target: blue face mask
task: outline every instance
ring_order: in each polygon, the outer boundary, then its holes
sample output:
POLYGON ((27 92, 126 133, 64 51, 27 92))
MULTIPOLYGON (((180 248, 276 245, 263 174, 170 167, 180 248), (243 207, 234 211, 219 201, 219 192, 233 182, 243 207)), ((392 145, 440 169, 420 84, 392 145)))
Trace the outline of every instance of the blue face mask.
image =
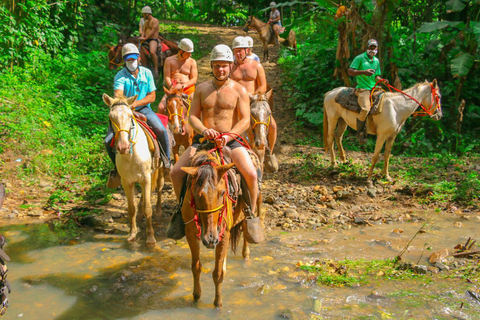
POLYGON ((126 66, 129 71, 134 72, 138 67, 138 60, 134 60, 132 61, 126 61, 126 66))

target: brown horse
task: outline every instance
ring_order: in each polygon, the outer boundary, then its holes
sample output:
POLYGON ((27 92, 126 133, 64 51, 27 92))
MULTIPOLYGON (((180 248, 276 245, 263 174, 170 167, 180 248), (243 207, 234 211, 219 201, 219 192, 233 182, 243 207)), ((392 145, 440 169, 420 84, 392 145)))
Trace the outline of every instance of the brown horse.
POLYGON ((172 149, 172 150, 176 164, 179 158, 179 150, 180 146, 183 146, 185 151, 192 143, 193 135, 193 130, 188 123, 189 105, 186 105, 183 99, 183 88, 179 90, 177 89, 173 89, 169 90, 164 87, 164 91, 167 97, 166 98, 167 109, 169 121, 168 123, 175 140, 175 144, 172 149))
POLYGON ((111 70, 113 70, 119 67, 123 67, 124 62, 122 58, 122 54, 121 54, 123 46, 127 43, 132 43, 138 46, 140 45, 139 37, 138 36, 134 37, 128 37, 120 36, 120 38, 116 46, 113 46, 107 45, 108 50, 109 68, 111 70))
POLYGON ((269 131, 272 114, 270 104, 273 104, 273 90, 271 89, 265 94, 249 95, 252 103, 250 109, 251 110, 250 125, 246 133, 253 150, 258 157, 261 165, 261 171, 263 176, 265 154, 266 150, 269 146, 268 141, 268 131, 269 131))
MULTIPOLYGON (((258 33, 263 44, 264 52, 263 58, 269 60, 268 49, 268 44, 275 44, 275 34, 271 27, 271 25, 263 22, 252 15, 248 19, 243 29, 247 34, 250 29, 255 29, 258 33)), ((278 36, 278 42, 284 46, 292 48, 296 55, 297 49, 297 45, 295 32, 292 30, 290 30, 287 40, 278 36)))
MULTIPOLYGON (((205 150, 198 152, 190 163, 190 167, 182 167, 182 170, 189 174, 187 182, 188 188, 185 196, 190 201, 183 201, 182 216, 185 223, 186 237, 191 251, 192 265, 192 271, 194 279, 194 289, 193 293, 194 301, 198 301, 201 296, 200 276, 202 268, 200 260, 200 239, 206 248, 215 248, 215 267, 212 275, 215 285, 215 295, 214 304, 217 308, 222 306, 221 286, 226 273, 226 259, 229 243, 235 253, 240 234, 247 227, 243 210, 245 205, 243 198, 239 197, 234 209, 233 196, 229 191, 228 181, 232 177, 226 173, 235 165, 233 163, 222 165, 219 159, 205 150)), ((244 240, 242 254, 245 259, 249 259, 249 252, 248 243, 244 240)), ((259 194, 257 206, 260 213, 261 195, 259 194)))

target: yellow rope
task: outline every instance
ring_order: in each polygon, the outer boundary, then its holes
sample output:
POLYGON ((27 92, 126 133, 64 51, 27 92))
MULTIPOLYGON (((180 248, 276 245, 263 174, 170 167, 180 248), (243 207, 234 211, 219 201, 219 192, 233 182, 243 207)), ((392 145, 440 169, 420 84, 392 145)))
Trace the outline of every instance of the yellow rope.
POLYGON ((253 115, 251 115, 252 119, 254 120, 254 124, 252 128, 252 130, 257 126, 255 125, 262 124, 263 124, 267 126, 267 129, 270 123, 271 115, 268 117, 268 123, 258 121, 258 119, 257 121, 253 115))

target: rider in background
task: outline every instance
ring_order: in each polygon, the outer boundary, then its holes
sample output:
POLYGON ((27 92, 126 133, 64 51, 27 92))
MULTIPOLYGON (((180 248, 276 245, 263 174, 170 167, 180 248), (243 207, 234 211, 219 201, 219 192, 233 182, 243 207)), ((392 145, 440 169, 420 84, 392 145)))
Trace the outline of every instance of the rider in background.
MULTIPOLYGON (((252 95, 260 93, 262 94, 266 93, 267 87, 267 82, 265 72, 263 66, 255 60, 247 59, 247 53, 249 45, 244 37, 238 36, 233 41, 232 46, 235 58, 234 65, 231 74, 231 78, 239 83, 247 89, 248 93, 252 95)), ((274 154, 273 151, 276 141, 277 133, 277 124, 272 114, 268 130, 268 143, 269 147, 266 153, 265 157, 268 171, 278 172, 278 163, 274 154)))
MULTIPOLYGON (((152 16, 152 11, 149 6, 145 6, 142 10, 142 15, 145 20, 144 30, 144 34, 138 40, 146 42, 149 48, 149 52, 154 66, 153 74, 155 78, 158 78, 158 65, 157 48, 159 44, 159 21, 152 16)), ((146 51, 142 50, 142 59, 145 63, 147 60, 146 51)))
MULTIPOLYGON (((174 88, 179 89, 183 88, 183 93, 187 95, 189 100, 191 101, 195 90, 195 85, 197 81, 198 77, 197 63, 191 56, 194 51, 194 47, 193 43, 190 39, 184 38, 178 44, 179 51, 176 55, 168 57, 165 61, 164 70, 164 77, 166 86, 170 89, 174 88)), ((166 108, 166 96, 164 96, 161 101, 158 107, 159 113, 165 114, 166 108)))
POLYGON ((243 38, 245 38, 249 47, 247 49, 247 58, 254 60, 260 63, 260 58, 256 54, 252 52, 253 44, 253 38, 250 37, 250 36, 246 36, 243 38))
POLYGON ((281 15, 279 11, 276 7, 275 8, 276 4, 275 2, 271 2, 270 4, 271 10, 270 14, 270 18, 268 22, 272 27, 274 31, 275 35, 275 42, 278 46, 279 42, 278 39, 280 31, 281 26, 281 15))
MULTIPOLYGON (((145 115, 147 119, 147 123, 152 129, 166 154, 161 156, 166 168, 170 168, 170 151, 167 132, 159 118, 151 108, 150 104, 155 101, 156 93, 155 95, 156 88, 154 79, 150 70, 144 67, 139 66, 140 56, 138 49, 134 44, 128 43, 122 47, 122 56, 125 62, 125 67, 120 70, 116 75, 114 79, 114 92, 115 96, 121 96, 130 97, 138 95, 137 99, 131 107, 136 111, 145 115)), ((105 146, 109 155, 115 166, 115 153, 111 142, 114 137, 113 129, 110 123, 105 141, 105 146)), ((110 174, 107 184, 108 188, 117 188, 120 184, 120 178, 115 167, 110 174)))
POLYGON ((366 119, 371 108, 371 91, 375 86, 376 82, 381 79, 380 61, 375 57, 378 51, 378 43, 374 38, 367 41, 367 51, 355 57, 348 70, 348 74, 351 76, 355 76, 357 81, 357 85, 355 93, 358 98, 358 104, 360 105, 361 111, 357 119, 357 133, 356 135, 360 144, 364 144, 367 136, 365 122, 366 124, 366 119))
POLYGON ((140 19, 139 26, 139 34, 140 38, 144 38, 145 35, 144 32, 145 19, 143 17, 140 19))

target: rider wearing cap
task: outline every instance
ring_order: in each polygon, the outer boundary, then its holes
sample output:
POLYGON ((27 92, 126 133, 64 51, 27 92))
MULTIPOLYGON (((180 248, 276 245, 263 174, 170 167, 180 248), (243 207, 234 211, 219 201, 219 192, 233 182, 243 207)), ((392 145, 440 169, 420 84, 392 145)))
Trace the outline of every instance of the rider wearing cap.
POLYGON ((198 85, 192 103, 189 119, 189 123, 197 134, 194 138, 192 145, 184 152, 172 169, 170 174, 173 186, 177 199, 180 200, 182 186, 186 173, 180 169, 187 166, 200 145, 200 138, 204 137, 209 140, 214 140, 218 147, 230 146, 231 151, 231 159, 247 183, 251 201, 251 209, 254 213, 259 190, 258 185, 257 171, 245 147, 234 139, 243 134, 248 128, 250 121, 249 97, 246 89, 238 83, 230 79, 233 60, 233 53, 227 45, 218 45, 213 48, 210 57, 213 79, 209 80, 198 85), (221 133, 229 133, 232 135, 225 135, 219 138, 221 133))
MULTIPOLYGON (((239 36, 233 40, 232 46, 234 51, 235 59, 234 65, 232 71, 231 78, 239 83, 247 89, 248 93, 252 95, 260 93, 266 93, 267 87, 267 82, 265 72, 263 66, 255 60, 247 59, 247 51, 249 45, 245 37, 239 36)), ((273 151, 276 142, 277 132, 277 124, 272 114, 268 130, 268 141, 269 147, 265 157, 268 171, 278 171, 278 164, 273 151)))
POLYGON ((260 63, 260 58, 256 54, 252 52, 253 44, 253 38, 249 36, 246 36, 244 37, 247 42, 248 46, 247 51, 247 58, 254 60, 260 63))
MULTIPOLYGON (((120 70, 116 75, 114 79, 114 92, 115 96, 121 96, 130 97, 138 95, 137 99, 131 107, 136 111, 145 115, 147 119, 147 123, 152 129, 160 143, 165 153, 163 160, 165 167, 170 168, 170 151, 167 132, 159 118, 151 108, 150 104, 155 101, 155 94, 156 86, 151 71, 145 67, 139 66, 140 56, 138 49, 135 44, 127 43, 122 47, 122 56, 125 62, 125 67, 120 70)), ((115 165, 115 154, 111 142, 114 136, 113 130, 110 124, 105 140, 105 144, 108 154, 115 165)), ((117 188, 120 184, 120 179, 115 167, 115 169, 111 172, 107 186, 111 188, 117 188)))
MULTIPOLYGON (((152 9, 148 6, 142 7, 142 16, 144 20, 144 32, 138 40, 146 42, 149 48, 149 52, 154 65, 154 69, 153 73, 155 78, 159 77, 158 76, 158 63, 157 48, 159 44, 159 21, 152 16, 152 9)), ((142 59, 146 62, 147 60, 146 53, 142 49, 142 59)))
POLYGON ((277 4, 275 2, 271 2, 269 6, 270 6, 271 10, 270 14, 270 18, 268 22, 272 27, 274 31, 275 35, 275 41, 278 46, 278 40, 279 35, 280 31, 281 26, 282 28, 281 21, 281 15, 279 11, 276 7, 277 4))
MULTIPOLYGON (((195 85, 197 81, 198 77, 197 63, 191 56, 194 51, 194 47, 193 43, 190 39, 184 38, 178 43, 179 50, 176 55, 168 57, 165 61, 164 70, 165 84, 170 89, 174 88, 179 89, 183 88, 183 93, 187 95, 191 99, 195 89, 195 85)), ((158 107, 159 113, 164 113, 166 109, 166 96, 164 96, 158 107)))
POLYGON ((381 76, 380 62, 375 56, 378 51, 378 43, 374 38, 367 41, 367 51, 355 57, 348 70, 348 74, 351 76, 355 76, 357 80, 357 85, 355 93, 358 98, 358 103, 361 107, 361 111, 357 119, 357 138, 362 145, 366 142, 366 119, 371 108, 371 91, 374 87, 377 81, 381 79, 380 74, 381 76))

